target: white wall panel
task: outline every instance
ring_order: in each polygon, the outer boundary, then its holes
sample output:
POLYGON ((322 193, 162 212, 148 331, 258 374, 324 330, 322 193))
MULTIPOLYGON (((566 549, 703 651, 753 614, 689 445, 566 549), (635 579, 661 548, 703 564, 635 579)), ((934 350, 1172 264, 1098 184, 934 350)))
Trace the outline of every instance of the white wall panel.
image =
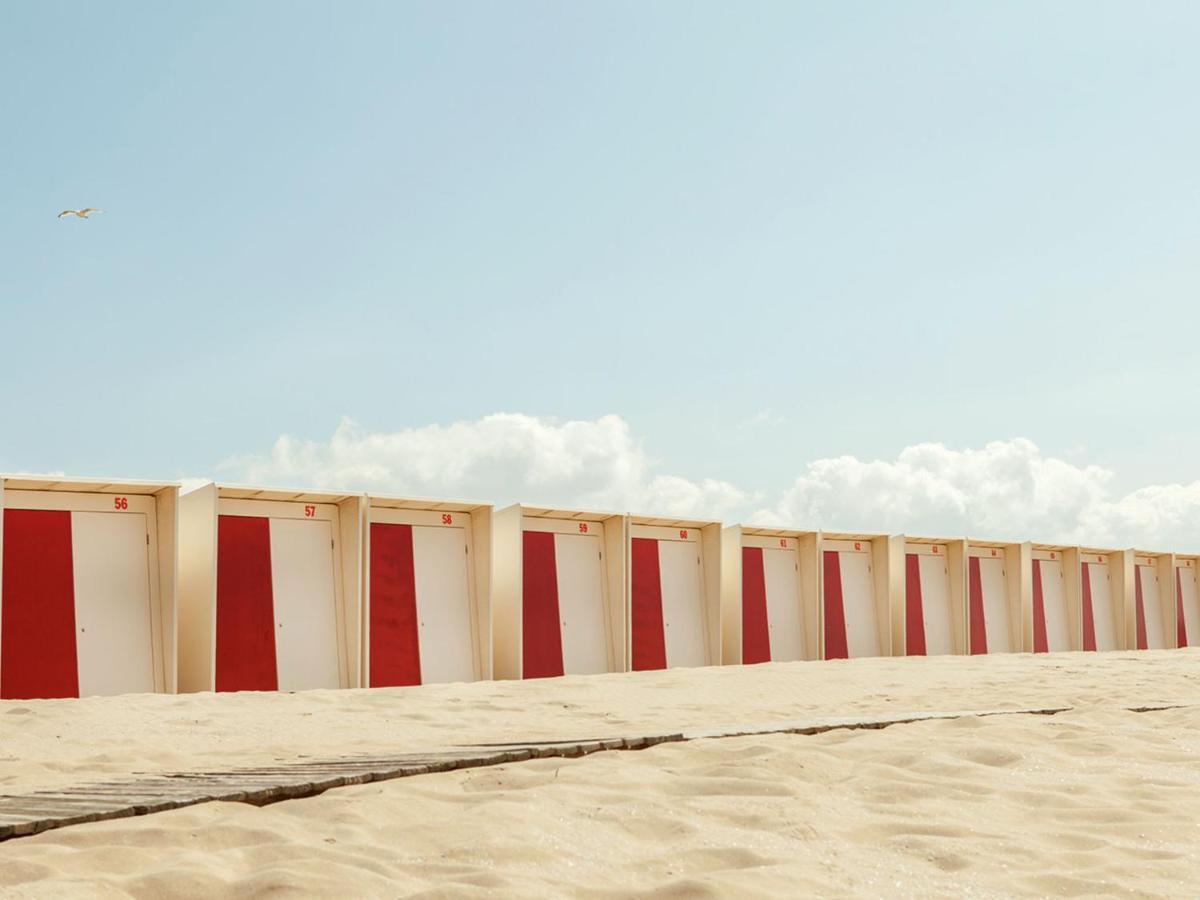
POLYGON ((412 526, 414 576, 419 632, 421 679, 423 684, 471 681, 474 677, 466 533, 463 528, 447 527, 412 526))
POLYGON ((791 661, 804 659, 804 644, 803 621, 799 592, 798 553, 793 549, 763 548, 762 553, 770 652, 772 661, 791 661))
POLYGON ((560 534, 555 534, 555 553, 564 674, 595 674, 609 671, 604 610, 604 571, 601 553, 602 543, 599 534, 560 534))
POLYGON ((870 552, 840 551, 839 557, 848 654, 851 658, 879 655, 879 630, 874 581, 871 569, 870 552))
POLYGON ((687 667, 704 666, 707 661, 704 627, 705 623, 698 544, 693 541, 659 540, 658 546, 667 667, 687 667))
POLYGON ((926 648, 926 655, 941 655, 954 653, 948 564, 944 552, 938 555, 921 554, 918 558, 926 648))
POLYGON ((1046 627, 1047 647, 1050 652, 1066 651, 1071 649, 1069 622, 1067 610, 1063 564, 1061 560, 1047 560, 1043 559, 1038 561, 1041 576, 1043 605, 1046 627))
POLYGON ((146 516, 141 514, 73 511, 71 515, 73 554, 77 657, 80 696, 149 692, 155 691, 149 565, 146 516))
POLYGON ((332 535, 332 524, 330 520, 273 518, 269 521, 278 685, 280 691, 339 687, 339 671, 332 535))
POLYGON ((998 558, 983 557, 979 559, 980 581, 982 589, 986 639, 988 652, 1008 652, 1012 650, 1012 643, 1004 561, 998 558))

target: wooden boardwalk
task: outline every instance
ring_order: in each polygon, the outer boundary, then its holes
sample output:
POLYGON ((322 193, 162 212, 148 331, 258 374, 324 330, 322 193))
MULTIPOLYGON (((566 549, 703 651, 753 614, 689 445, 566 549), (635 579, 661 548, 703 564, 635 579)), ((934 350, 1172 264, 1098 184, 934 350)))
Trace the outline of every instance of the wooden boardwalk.
POLYGON ((143 815, 214 801, 239 802, 259 805, 312 796, 334 788, 466 768, 484 767, 548 757, 574 758, 609 750, 639 750, 665 743, 768 734, 814 734, 841 729, 874 729, 920 721, 1003 715, 1051 715, 1069 710, 1069 706, 1031 709, 912 713, 887 716, 830 718, 701 729, 623 738, 462 746, 436 751, 381 757, 361 756, 321 760, 297 760, 264 766, 167 774, 136 774, 125 778, 11 795, 0 795, 0 841, 83 823, 143 815))

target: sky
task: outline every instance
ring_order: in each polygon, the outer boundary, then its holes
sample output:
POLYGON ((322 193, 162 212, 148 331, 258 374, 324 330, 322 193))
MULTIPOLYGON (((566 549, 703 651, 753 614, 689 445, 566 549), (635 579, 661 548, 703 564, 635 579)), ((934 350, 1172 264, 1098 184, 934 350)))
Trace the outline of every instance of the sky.
POLYGON ((588 3, 240 2, 195 4, 49 2, 0 5, 0 470, 111 477, 218 480, 599 506, 781 524, 1200 548, 1200 354, 1196 354, 1200 281, 1200 118, 1195 115, 1200 7, 1194 3, 588 3), (61 208, 103 207, 90 221, 54 218, 61 208))

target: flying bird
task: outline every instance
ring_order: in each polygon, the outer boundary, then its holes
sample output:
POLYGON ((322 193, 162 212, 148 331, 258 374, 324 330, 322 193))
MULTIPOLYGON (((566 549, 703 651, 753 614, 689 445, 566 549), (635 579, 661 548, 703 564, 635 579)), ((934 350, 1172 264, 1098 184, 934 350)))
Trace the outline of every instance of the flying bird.
POLYGON ((83 219, 87 219, 90 214, 102 212, 103 210, 89 207, 78 210, 66 209, 59 213, 57 218, 60 219, 66 216, 74 216, 83 219))

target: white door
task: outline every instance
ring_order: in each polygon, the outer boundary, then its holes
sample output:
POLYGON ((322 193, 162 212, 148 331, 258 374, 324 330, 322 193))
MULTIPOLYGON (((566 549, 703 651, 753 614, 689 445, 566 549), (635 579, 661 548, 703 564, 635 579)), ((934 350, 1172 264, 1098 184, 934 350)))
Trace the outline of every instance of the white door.
POLYGON ((1062 561, 1041 559, 1039 563, 1042 586, 1043 607, 1046 627, 1047 647, 1050 652, 1066 651, 1071 649, 1068 619, 1066 606, 1065 585, 1062 561))
POLYGON ((1200 642, 1200 598, 1197 591, 1196 569, 1182 566, 1177 569, 1179 576, 1180 599, 1185 623, 1185 635, 1188 645, 1195 646, 1200 642))
POLYGON ((804 637, 799 595, 798 565, 796 552, 790 549, 762 548, 770 656, 771 661, 791 661, 804 659, 804 637))
POLYGON ((920 554, 918 559, 926 648, 926 655, 953 654, 952 623, 950 602, 949 579, 946 560, 943 555, 920 554))
POLYGON ((413 526, 412 531, 413 557, 422 684, 473 681, 475 676, 471 626, 466 534, 464 528, 413 526))
POLYGON ((1095 636, 1095 645, 1097 650, 1117 650, 1115 612, 1113 608, 1109 573, 1107 564, 1095 563, 1087 563, 1087 568, 1095 636))
POLYGON ((340 687, 337 641, 336 595, 334 579, 332 524, 329 520, 311 519, 271 518, 270 523, 270 540, 278 689, 282 691, 322 688, 340 687))
POLYGON ((602 542, 599 535, 569 534, 555 534, 555 561, 557 577, 563 669, 564 674, 595 674, 609 671, 607 649, 608 643, 604 607, 604 572, 601 551, 602 542))
POLYGON ((868 552, 840 551, 839 556, 848 656, 852 658, 879 655, 878 621, 870 556, 868 552))
POLYGON ((980 578, 983 595, 983 602, 987 647, 989 652, 1008 652, 1012 650, 1009 611, 1006 588, 1006 573, 1003 560, 996 558, 985 557, 979 559, 980 578))
POLYGON ((147 520, 142 513, 73 512, 71 516, 79 696, 118 694, 155 691, 147 520))
POLYGON ((1165 642, 1159 581, 1156 565, 1138 565, 1136 571, 1141 585, 1147 649, 1162 649, 1166 646, 1165 642))
POLYGON ((697 541, 658 540, 658 547, 666 661, 668 668, 705 666, 707 662, 704 615, 699 552, 697 541))

